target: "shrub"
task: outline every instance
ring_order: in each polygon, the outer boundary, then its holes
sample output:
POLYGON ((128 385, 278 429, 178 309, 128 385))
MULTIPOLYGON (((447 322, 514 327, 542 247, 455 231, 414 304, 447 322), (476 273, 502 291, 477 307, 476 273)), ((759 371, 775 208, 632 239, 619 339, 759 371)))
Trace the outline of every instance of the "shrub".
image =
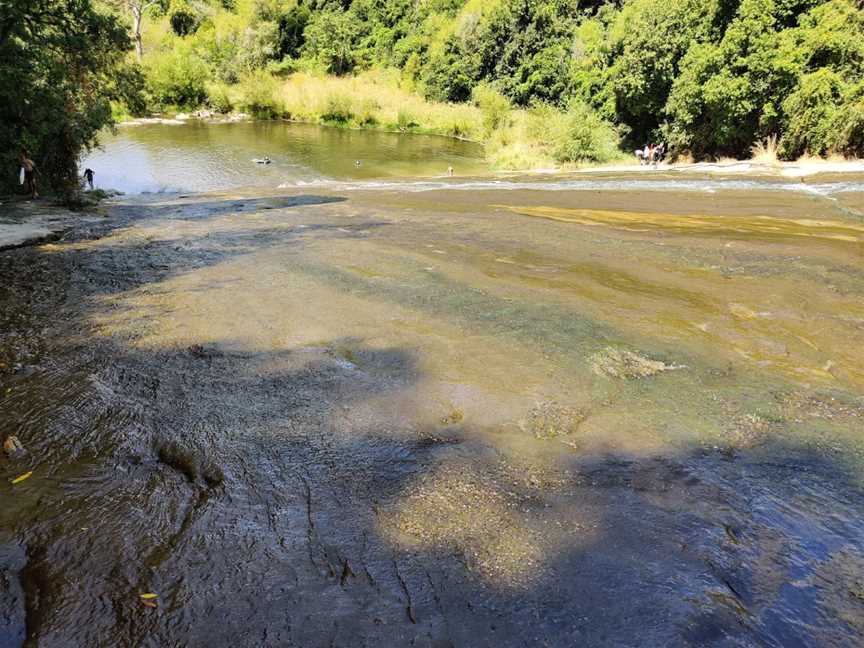
POLYGON ((188 44, 180 42, 172 50, 150 54, 145 61, 147 89, 153 103, 161 105, 172 105, 194 107, 201 104, 206 97, 206 83, 212 74, 204 61, 200 59, 188 44))
POLYGON ((401 131, 406 131, 417 127, 418 125, 413 115, 407 109, 399 108, 397 115, 397 128, 401 131))
POLYGON ((180 0, 176 2, 172 2, 169 13, 169 22, 174 33, 178 36, 186 36, 194 32, 198 26, 198 17, 190 5, 184 0, 180 0))
POLYGON ((369 98, 361 100, 359 109, 356 115, 356 120, 359 126, 371 126, 377 124, 378 122, 377 114, 381 106, 376 100, 369 98))
POLYGON ((787 118, 786 131, 783 138, 782 147, 784 156, 793 158, 805 153, 818 156, 826 153, 831 146, 834 126, 833 119, 837 111, 837 107, 841 100, 843 81, 838 74, 830 70, 823 68, 813 73, 803 76, 795 90, 783 101, 783 108, 787 118))
POLYGON ((402 70, 402 82, 406 90, 413 91, 416 87, 416 83, 419 76, 421 65, 421 60, 416 52, 409 56, 402 70))
POLYGON ((509 100, 490 86, 486 84, 480 84, 473 89, 472 94, 473 102, 481 109, 483 116, 483 123, 484 133, 486 137, 499 128, 506 125, 509 120, 511 108, 509 100))
POLYGON ((244 78, 238 86, 239 92, 239 99, 237 103, 240 110, 252 114, 257 118, 270 119, 281 116, 285 110, 279 97, 279 84, 273 77, 263 71, 257 71, 244 78))
POLYGON ((233 108, 233 104, 229 92, 228 86, 222 83, 207 83, 207 102, 210 107, 217 112, 222 113, 229 113, 233 108))
POLYGON ((354 117, 351 98, 346 95, 337 93, 330 93, 325 100, 321 115, 321 120, 325 122, 331 122, 339 124, 345 124, 351 121, 354 117))
POLYGON ((269 73, 275 76, 286 77, 298 70, 298 62, 295 60, 290 58, 286 58, 281 61, 272 61, 267 64, 265 69, 269 73))
POLYGON ((548 149, 557 162, 606 162, 619 157, 619 138, 613 126, 599 117, 592 109, 579 100, 572 100, 564 113, 546 104, 535 107, 533 111, 533 133, 548 149))
POLYGON ((467 120, 456 118, 458 119, 453 120, 447 128, 447 135, 458 138, 467 138, 471 136, 472 130, 472 124, 467 120))
POLYGON ((850 94, 836 112, 831 123, 831 138, 829 142, 829 151, 849 156, 859 156, 864 155, 864 82, 861 82, 850 94))

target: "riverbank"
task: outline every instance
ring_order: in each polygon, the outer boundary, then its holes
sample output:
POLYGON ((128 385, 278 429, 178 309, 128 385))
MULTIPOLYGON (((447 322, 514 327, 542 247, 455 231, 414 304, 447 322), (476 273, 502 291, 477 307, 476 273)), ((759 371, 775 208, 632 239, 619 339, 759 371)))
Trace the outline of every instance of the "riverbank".
POLYGON ((504 96, 489 87, 477 87, 470 103, 447 103, 428 101, 405 85, 396 69, 365 71, 349 78, 297 72, 282 78, 261 70, 235 84, 207 84, 205 105, 192 110, 176 109, 165 113, 165 123, 177 123, 176 115, 204 114, 216 121, 234 120, 237 113, 252 119, 276 119, 341 128, 445 136, 483 144, 487 162, 491 170, 533 170, 561 166, 572 168, 575 162, 605 163, 628 159, 617 147, 617 136, 612 128, 592 114, 579 111, 563 111, 547 106, 530 109, 514 108, 504 96))
MULTIPOLYGON (((575 176, 597 174, 627 176, 650 176, 658 174, 728 178, 751 176, 768 179, 812 178, 819 175, 864 176, 864 161, 838 158, 822 159, 809 157, 794 161, 765 160, 761 159, 694 162, 690 161, 664 162, 654 165, 642 165, 623 158, 614 163, 578 164, 558 164, 547 157, 534 157, 530 168, 510 170, 506 168, 491 169, 486 159, 485 170, 472 163, 467 169, 464 164, 451 165, 453 177, 476 177, 480 175, 501 178, 511 177, 516 174, 526 177, 537 176, 552 179, 564 179, 575 176)), ((219 114, 208 109, 200 109, 195 111, 175 113, 168 116, 131 119, 121 123, 121 129, 132 129, 142 126, 155 126, 181 127, 185 125, 268 124, 296 124, 307 127, 312 124, 302 121, 281 119, 275 120, 258 120, 246 113, 219 114)), ((357 133, 382 133, 407 136, 406 143, 419 144, 413 137, 423 137, 424 133, 406 133, 394 129, 349 127, 330 124, 316 124, 316 128, 357 133)), ((406 169, 408 177, 448 176, 448 164, 441 162, 434 172, 417 174, 406 169)), ((273 149, 269 143, 262 142, 263 151, 275 158, 280 156, 279 148, 273 149)), ((342 148, 339 153, 347 158, 363 157, 362 152, 342 148)), ((464 137, 455 138, 444 134, 425 133, 430 136, 443 137, 462 142, 472 142, 464 137)))
MULTIPOLYGON (((529 109, 513 108, 507 99, 489 88, 481 87, 475 92, 473 101, 459 104, 430 102, 405 86, 396 70, 366 71, 346 78, 297 72, 283 78, 262 71, 234 85, 212 83, 207 86, 208 98, 204 105, 193 110, 171 109, 162 116, 124 120, 124 125, 159 123, 177 125, 196 119, 217 123, 256 120, 279 120, 344 129, 442 136, 481 144, 489 171, 556 173, 587 171, 650 172, 656 167, 633 164, 634 156, 620 149, 618 138, 612 129, 589 114, 574 114, 548 107, 529 109)), ((752 159, 693 162, 684 159, 659 166, 677 171, 722 174, 755 173, 788 177, 802 177, 819 173, 864 172, 864 161, 833 158, 826 160, 807 156, 796 161, 781 161, 776 158, 776 141, 767 153, 757 145, 752 159)))

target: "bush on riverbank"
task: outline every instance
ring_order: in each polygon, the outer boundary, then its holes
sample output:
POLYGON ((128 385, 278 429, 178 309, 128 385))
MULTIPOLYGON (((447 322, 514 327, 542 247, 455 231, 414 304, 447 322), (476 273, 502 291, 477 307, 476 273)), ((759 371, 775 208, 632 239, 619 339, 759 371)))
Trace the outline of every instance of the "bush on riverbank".
POLYGON ((355 0, 341 5, 295 0, 204 0, 183 6, 184 28, 178 31, 168 14, 151 22, 145 64, 155 102, 194 105, 204 91, 213 108, 251 106, 251 112, 350 127, 372 127, 431 132, 485 141, 493 163, 508 165, 544 156, 549 161, 606 161, 649 141, 668 141, 676 152, 707 158, 746 156, 754 144, 777 136, 777 154, 785 160, 802 155, 864 155, 864 9, 853 0, 599 0, 578 4, 549 0, 471 0, 414 4, 396 0, 355 0), (287 79, 279 91, 259 73, 287 79), (266 88, 243 88, 258 79, 266 88), (540 114, 545 121, 541 129, 531 116, 540 114), (368 96, 371 77, 376 95, 368 96))
POLYGON ((177 46, 153 54, 147 58, 144 65, 149 99, 152 105, 157 107, 177 105, 182 106, 198 106, 207 99, 207 84, 210 77, 210 71, 207 65, 194 51, 189 43, 178 38, 177 46))

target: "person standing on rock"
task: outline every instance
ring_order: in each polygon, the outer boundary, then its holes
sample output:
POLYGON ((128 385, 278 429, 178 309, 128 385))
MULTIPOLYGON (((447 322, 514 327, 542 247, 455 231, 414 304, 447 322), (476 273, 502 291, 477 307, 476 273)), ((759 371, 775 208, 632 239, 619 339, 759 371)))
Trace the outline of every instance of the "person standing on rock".
POLYGON ((20 155, 20 160, 22 168, 24 171, 24 178, 28 193, 30 193, 32 199, 38 198, 38 194, 36 188, 36 175, 37 171, 35 163, 29 158, 26 149, 22 149, 20 155))
POLYGON ((91 191, 94 189, 94 185, 93 181, 95 173, 92 169, 88 168, 84 171, 84 177, 89 186, 89 188, 91 191))

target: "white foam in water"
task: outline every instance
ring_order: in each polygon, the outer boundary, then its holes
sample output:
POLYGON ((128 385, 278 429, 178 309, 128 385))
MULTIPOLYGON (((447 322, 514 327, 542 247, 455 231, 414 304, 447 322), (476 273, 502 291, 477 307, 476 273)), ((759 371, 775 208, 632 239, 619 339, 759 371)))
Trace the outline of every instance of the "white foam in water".
POLYGON ((277 188, 284 189, 295 187, 325 187, 343 191, 381 191, 420 192, 444 190, 463 191, 503 190, 510 191, 661 191, 713 193, 720 191, 742 191, 751 190, 774 191, 789 191, 826 196, 848 192, 864 192, 864 183, 830 183, 814 184, 749 180, 706 180, 702 179, 654 180, 617 179, 613 180, 575 179, 550 181, 488 180, 477 180, 458 181, 430 180, 404 181, 342 181, 330 180, 298 181, 280 184, 277 188))

